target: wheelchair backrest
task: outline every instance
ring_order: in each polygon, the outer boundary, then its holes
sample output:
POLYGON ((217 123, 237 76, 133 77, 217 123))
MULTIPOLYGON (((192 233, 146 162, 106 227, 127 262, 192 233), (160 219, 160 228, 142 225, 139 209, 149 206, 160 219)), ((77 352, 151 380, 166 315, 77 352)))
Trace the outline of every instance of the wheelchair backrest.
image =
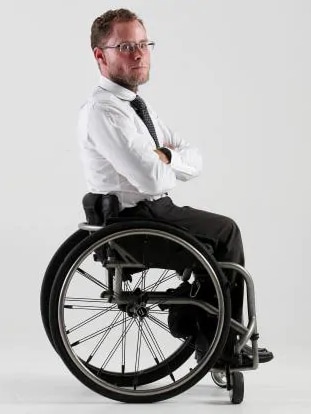
POLYGON ((118 197, 114 194, 109 194, 105 195, 103 194, 87 193, 83 198, 82 202, 88 224, 93 225, 101 226, 105 226, 110 218, 118 217, 119 211, 120 210, 118 197))

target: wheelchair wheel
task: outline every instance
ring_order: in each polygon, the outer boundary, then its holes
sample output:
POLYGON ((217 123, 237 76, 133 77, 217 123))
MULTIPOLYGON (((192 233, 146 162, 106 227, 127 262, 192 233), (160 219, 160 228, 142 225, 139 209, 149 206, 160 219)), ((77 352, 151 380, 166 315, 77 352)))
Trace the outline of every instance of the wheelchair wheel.
POLYGON ((230 375, 230 388, 231 388, 229 392, 231 402, 234 404, 238 404, 242 403, 244 396, 244 377, 242 372, 236 371, 237 372, 232 372, 230 375))
POLYGON ((216 262, 200 242, 185 232, 169 225, 154 222, 130 221, 110 225, 85 239, 68 254, 56 275, 50 298, 50 326, 54 343, 60 356, 73 374, 89 388, 109 398, 124 402, 154 402, 172 397, 186 390, 202 378, 218 359, 226 341, 230 325, 230 295, 228 285, 216 262), (163 305, 190 303, 217 318, 209 349, 199 363, 190 357, 193 352, 192 338, 182 339, 172 337, 167 326, 167 311, 163 305), (177 275, 190 266, 194 271, 203 271, 213 284, 217 299, 217 306, 188 299, 173 298, 166 291, 179 285, 177 275), (103 263, 93 262, 93 252, 100 249, 105 252, 106 258, 103 263))
MULTIPOLYGON (((78 230, 68 238, 64 242, 57 250, 49 263, 44 276, 41 288, 40 304, 42 320, 46 333, 51 344, 55 348, 51 332, 49 321, 49 313, 50 295, 53 283, 55 279, 57 272, 68 253, 84 239, 89 236, 89 232, 82 230, 78 230)), ((194 346, 192 338, 188 338, 185 342, 181 343, 179 348, 174 353, 167 361, 174 369, 178 368, 190 357, 194 350, 194 346)), ((166 364, 161 363, 142 372, 141 371, 138 381, 138 385, 143 385, 161 378, 166 373, 166 364)), ((132 382, 132 377, 126 373, 120 374, 115 372, 101 371, 100 376, 101 378, 116 385, 125 386, 129 386, 132 382)), ((88 369, 93 372, 97 372, 99 368, 87 363, 88 369)), ((81 360, 82 364, 86 362, 81 360)))
POLYGON ((89 235, 89 232, 82 230, 78 230, 63 242, 62 244, 55 253, 50 261, 45 273, 41 287, 40 298, 40 307, 42 320, 44 327, 46 333, 51 344, 54 346, 49 323, 49 313, 50 295, 53 283, 57 272, 64 260, 68 253, 84 239, 89 235))

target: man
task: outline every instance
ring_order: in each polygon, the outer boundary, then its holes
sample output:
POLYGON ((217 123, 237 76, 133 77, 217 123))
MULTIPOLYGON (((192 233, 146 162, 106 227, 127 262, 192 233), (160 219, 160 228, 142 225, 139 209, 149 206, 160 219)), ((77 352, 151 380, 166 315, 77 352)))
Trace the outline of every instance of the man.
MULTIPOLYGON (((155 43, 148 40, 144 24, 134 13, 124 9, 108 11, 94 21, 91 31, 91 46, 101 74, 100 82, 89 101, 82 107, 79 120, 79 134, 82 158, 89 191, 93 193, 105 194, 110 193, 116 194, 119 200, 122 215, 161 219, 188 229, 193 234, 203 234, 213 248, 216 259, 220 261, 231 261, 244 265, 244 255, 240 231, 235 222, 229 218, 189 207, 179 207, 174 205, 167 193, 175 187, 177 180, 185 181, 198 176, 201 170, 202 162, 199 152, 188 143, 169 130, 137 94, 138 87, 149 80, 150 52, 155 43)), ((237 319, 242 320, 243 284, 241 278, 236 278, 231 289, 233 305, 232 316, 237 319)))

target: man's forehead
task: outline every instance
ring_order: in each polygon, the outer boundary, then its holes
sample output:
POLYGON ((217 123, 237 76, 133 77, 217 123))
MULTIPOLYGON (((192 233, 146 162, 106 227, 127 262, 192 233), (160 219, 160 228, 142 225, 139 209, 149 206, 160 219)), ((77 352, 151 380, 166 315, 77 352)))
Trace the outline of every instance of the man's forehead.
POLYGON ((124 22, 118 22, 114 23, 110 37, 112 39, 119 43, 126 42, 134 42, 147 40, 146 29, 136 20, 132 21, 124 22))

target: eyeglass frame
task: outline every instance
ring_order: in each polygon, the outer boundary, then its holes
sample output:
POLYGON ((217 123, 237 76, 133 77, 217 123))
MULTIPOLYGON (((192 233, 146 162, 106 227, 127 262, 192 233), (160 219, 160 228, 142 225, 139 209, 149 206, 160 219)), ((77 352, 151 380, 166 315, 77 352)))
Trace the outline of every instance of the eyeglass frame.
POLYGON ((110 49, 119 49, 119 52, 122 53, 133 53, 138 49, 143 52, 147 51, 149 46, 151 46, 151 50, 154 48, 155 44, 155 42, 151 41, 143 41, 138 43, 132 42, 123 42, 115 46, 104 46, 99 48, 103 50, 110 49), (128 45, 132 47, 131 50, 125 51, 126 50, 121 50, 121 46, 123 45, 128 45), (146 46, 146 49, 142 49, 140 45, 143 44, 146 46))

